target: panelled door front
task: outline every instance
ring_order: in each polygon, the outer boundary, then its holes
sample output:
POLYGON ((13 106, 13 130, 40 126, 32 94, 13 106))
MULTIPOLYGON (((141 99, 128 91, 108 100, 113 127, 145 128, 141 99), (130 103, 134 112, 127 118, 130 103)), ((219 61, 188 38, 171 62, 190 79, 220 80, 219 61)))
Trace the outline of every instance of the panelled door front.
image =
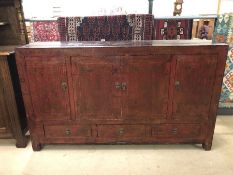
POLYGON ((66 63, 66 59, 62 57, 33 57, 27 58, 26 56, 26 67, 29 83, 31 98, 33 106, 34 113, 37 120, 43 119, 46 120, 66 120, 70 118, 70 108, 69 91, 68 84, 66 63))
POLYGON ((124 98, 123 103, 123 118, 127 120, 127 119, 132 120, 132 119, 142 121, 166 119, 168 113, 169 87, 171 67, 170 59, 170 55, 156 55, 154 56, 138 56, 128 57, 122 60, 123 70, 122 74, 123 76, 122 85, 122 89, 124 98))
POLYGON ((215 76, 217 61, 217 55, 178 55, 173 57, 176 61, 176 72, 174 86, 173 111, 173 115, 174 119, 198 121, 203 121, 204 118, 208 119, 208 114, 209 112, 213 86, 214 86, 215 76))
POLYGON ((77 119, 84 120, 115 120, 121 118, 121 96, 120 83, 121 77, 120 58, 115 56, 101 57, 91 57, 71 57, 72 67, 72 74, 74 85, 74 94, 76 107, 76 111, 77 119))

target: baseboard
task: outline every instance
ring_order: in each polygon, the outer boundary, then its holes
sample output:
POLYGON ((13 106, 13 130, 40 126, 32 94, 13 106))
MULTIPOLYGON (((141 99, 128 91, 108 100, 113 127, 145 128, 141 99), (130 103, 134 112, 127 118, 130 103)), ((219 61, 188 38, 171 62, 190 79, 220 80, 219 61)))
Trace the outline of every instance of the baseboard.
POLYGON ((233 108, 224 108, 220 107, 218 110, 218 115, 233 115, 233 108))

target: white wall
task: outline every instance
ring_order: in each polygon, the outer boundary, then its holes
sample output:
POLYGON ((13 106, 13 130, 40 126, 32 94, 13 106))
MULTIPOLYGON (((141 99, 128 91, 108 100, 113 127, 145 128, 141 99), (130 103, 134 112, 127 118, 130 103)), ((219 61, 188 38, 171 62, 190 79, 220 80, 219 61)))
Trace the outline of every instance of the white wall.
MULTIPOLYGON (((99 15, 124 14, 137 13, 145 14, 148 13, 148 0, 38 0, 23 0, 24 11, 25 13, 25 17, 28 18, 36 17, 40 19, 47 19, 51 18, 55 15, 68 16, 76 16, 99 15), (53 6, 60 6, 61 8, 59 9, 61 12, 54 13, 53 6)), ((202 14, 216 14, 217 12, 218 0, 184 0, 182 16, 189 16, 191 15, 196 16, 202 14)), ((173 16, 174 4, 175 0, 154 0, 153 12, 155 16, 160 17, 169 16, 173 16)), ((233 0, 221 0, 225 3, 222 3, 223 7, 223 11, 233 11, 233 0)))
POLYGON ((183 9, 182 15, 184 16, 191 15, 210 14, 217 14, 218 2, 218 0, 184 0, 183 9))
POLYGON ((220 13, 226 13, 233 12, 233 0, 222 0, 221 4, 220 13))
POLYGON ((60 6, 61 13, 59 14, 62 16, 76 16, 99 15, 122 14, 139 13, 144 14, 148 13, 148 0, 38 0, 23 0, 23 4, 25 16, 25 18, 28 18, 37 17, 41 19, 46 18, 50 18, 54 15, 53 10, 53 6, 60 6), (118 8, 121 7, 123 8, 118 8))
POLYGON ((154 16, 173 16, 174 6, 174 4, 175 0, 154 0, 153 7, 153 12, 154 16))
MULTIPOLYGON (((196 16, 202 14, 217 14, 218 0, 184 0, 182 11, 182 16, 191 16, 189 15, 196 16)), ((166 16, 172 16, 173 14, 174 8, 174 4, 175 0, 154 0, 153 12, 155 16, 161 17, 166 16)))

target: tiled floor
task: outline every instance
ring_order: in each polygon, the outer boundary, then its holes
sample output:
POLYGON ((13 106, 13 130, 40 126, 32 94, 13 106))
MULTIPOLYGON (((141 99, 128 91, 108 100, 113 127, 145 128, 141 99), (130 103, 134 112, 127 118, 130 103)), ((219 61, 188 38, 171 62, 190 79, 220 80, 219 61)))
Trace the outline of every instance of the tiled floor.
POLYGON ((233 175, 233 116, 218 116, 214 139, 213 146, 211 151, 204 151, 200 145, 118 145, 112 146, 104 145, 94 146, 64 145, 51 145, 45 146, 43 150, 39 152, 33 152, 30 144, 24 149, 17 149, 14 145, 14 140, 0 140, 0 175, 81 175, 141 175, 197 175, 233 175))

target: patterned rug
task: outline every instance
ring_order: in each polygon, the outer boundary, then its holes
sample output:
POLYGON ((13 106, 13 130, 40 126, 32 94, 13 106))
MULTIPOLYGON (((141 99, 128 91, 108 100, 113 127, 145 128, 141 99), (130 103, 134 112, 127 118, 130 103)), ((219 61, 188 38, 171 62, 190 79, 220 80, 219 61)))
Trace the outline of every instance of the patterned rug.
POLYGON ((57 21, 34 21, 32 25, 32 33, 33 31, 32 37, 33 35, 32 40, 34 42, 38 42, 55 41, 59 41, 60 39, 59 33, 58 30, 58 26, 57 21))
POLYGON ((101 16, 79 17, 62 17, 58 18, 58 24, 59 32, 61 37, 61 41, 99 41, 103 40, 107 41, 128 40, 151 40, 153 35, 153 15, 118 15, 114 16, 101 16))
POLYGON ((191 39, 192 29, 192 20, 190 19, 156 19, 154 20, 155 28, 155 39, 158 40, 172 40, 187 39, 191 39))
POLYGON ((227 14, 219 15, 217 19, 215 30, 213 38, 213 42, 216 43, 225 43, 229 44, 228 54, 226 60, 226 66, 223 81, 222 90, 219 105, 219 107, 232 108, 233 106, 233 13, 229 14, 227 14))

